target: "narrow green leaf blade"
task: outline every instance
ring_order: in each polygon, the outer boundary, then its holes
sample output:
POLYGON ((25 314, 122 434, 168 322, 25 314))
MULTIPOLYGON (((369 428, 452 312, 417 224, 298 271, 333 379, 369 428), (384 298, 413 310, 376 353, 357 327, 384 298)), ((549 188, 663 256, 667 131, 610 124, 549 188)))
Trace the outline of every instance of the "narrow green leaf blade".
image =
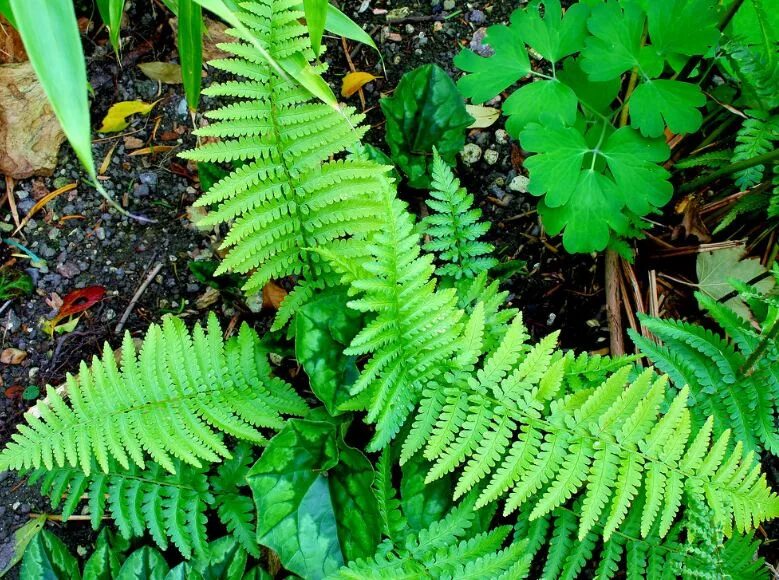
POLYGON ((354 21, 336 7, 328 3, 327 8, 327 15, 325 25, 325 29, 334 35, 341 36, 372 47, 376 52, 380 54, 378 47, 372 37, 354 21))
POLYGON ((201 87, 202 58, 202 42, 203 22, 201 6, 192 0, 178 0, 178 45, 182 75, 186 99, 190 111, 195 111, 199 103, 201 87))
POLYGON ((10 0, 0 0, 0 13, 14 28, 18 28, 10 5, 10 0))
POLYGON ((18 29, 31 62, 64 132, 82 164, 92 179, 96 180, 96 171, 91 149, 90 120, 88 103, 86 70, 74 8, 72 0, 10 0, 10 4, 18 25, 18 29))
POLYGON ((327 0, 303 0, 306 22, 308 28, 311 46, 314 53, 317 58, 321 51, 321 44, 327 17, 327 8, 328 4, 327 0))

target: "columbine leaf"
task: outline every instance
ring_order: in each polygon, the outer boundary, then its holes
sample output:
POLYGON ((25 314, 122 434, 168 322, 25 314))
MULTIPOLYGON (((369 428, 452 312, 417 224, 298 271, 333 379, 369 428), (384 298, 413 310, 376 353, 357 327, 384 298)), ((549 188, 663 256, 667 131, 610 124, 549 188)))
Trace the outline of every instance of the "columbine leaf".
POLYGON ((716 3, 712 0, 644 0, 648 23, 648 31, 652 46, 659 54, 667 58, 672 55, 677 54, 688 56, 703 54, 718 41, 719 35, 716 3))
POLYGON ((644 215, 662 206, 670 200, 674 189, 668 180, 670 173, 659 164, 668 159, 671 152, 663 139, 654 140, 641 137, 636 131, 628 127, 623 127, 614 132, 607 140, 601 151, 613 176, 619 191, 629 193, 624 196, 627 207, 637 215, 644 215))
POLYGON ((663 134, 665 124, 673 133, 688 133, 696 131, 700 126, 703 118, 697 107, 703 106, 706 101, 705 96, 697 86, 689 83, 671 80, 650 80, 642 83, 636 88, 629 101, 631 120, 631 125, 637 128, 646 136, 657 137, 663 134))
POLYGON ((464 96, 470 98, 476 105, 493 98, 522 78, 530 72, 530 62, 518 29, 514 26, 496 25, 488 29, 484 42, 492 48, 495 54, 488 58, 481 57, 469 49, 464 49, 454 59, 454 65, 468 73, 458 81, 457 85, 464 96))
POLYGON ((579 174, 572 197, 568 203, 558 208, 550 208, 545 202, 540 204, 539 209, 544 225, 551 235, 557 234, 564 229, 563 244, 568 252, 581 252, 600 251, 606 248, 611 236, 610 229, 620 234, 627 228, 628 220, 621 212, 621 197, 613 181, 592 169, 586 169, 579 174))
POLYGON ((539 53, 547 60, 554 63, 571 54, 580 51, 584 43, 587 19, 589 15, 589 9, 585 4, 577 3, 572 6, 562 15, 560 0, 536 0, 530 4, 526 10, 515 11, 512 17, 512 27, 520 31, 524 41, 539 53), (544 9, 544 17, 540 16, 539 9, 542 4, 544 9))
POLYGON ((528 126, 521 134, 521 143, 526 150, 539 153, 525 160, 525 166, 530 172, 529 192, 539 197, 545 194, 545 203, 552 208, 566 204, 575 190, 584 157, 590 150, 583 136, 576 128, 534 123, 528 126))
POLYGON ((637 5, 624 3, 624 13, 617 2, 610 2, 594 6, 587 26, 593 36, 586 39, 586 47, 582 52, 583 58, 582 67, 593 81, 605 81, 616 78, 638 65, 641 49, 644 18, 643 13, 637 5))
POLYGON ((611 105, 617 97, 620 87, 620 80, 616 78, 606 81, 597 82, 590 79, 581 67, 581 58, 569 58, 564 61, 562 70, 558 71, 557 78, 563 83, 572 89, 585 111, 594 111, 606 115, 611 109, 611 105))
POLYGON ((542 80, 524 85, 512 94, 506 101, 502 110, 509 118, 506 124, 506 129, 512 136, 517 137, 529 123, 539 121, 542 114, 549 115, 558 119, 565 125, 570 125, 575 122, 578 102, 576 95, 572 89, 558 80, 542 80))

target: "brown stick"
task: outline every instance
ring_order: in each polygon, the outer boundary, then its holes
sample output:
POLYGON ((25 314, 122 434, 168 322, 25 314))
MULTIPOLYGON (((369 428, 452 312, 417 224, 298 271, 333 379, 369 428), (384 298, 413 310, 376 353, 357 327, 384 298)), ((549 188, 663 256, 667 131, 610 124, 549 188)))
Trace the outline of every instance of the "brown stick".
POLYGON ((128 306, 115 329, 115 334, 121 334, 125 324, 136 304, 151 282, 154 277, 158 274, 162 267, 162 263, 157 263, 155 267, 154 267, 138 289, 128 305, 128 306))
POLYGON ((619 256, 614 250, 607 250, 605 258, 605 276, 606 306, 607 320, 610 337, 610 352, 611 356, 619 356, 625 354, 620 302, 620 288, 619 256))

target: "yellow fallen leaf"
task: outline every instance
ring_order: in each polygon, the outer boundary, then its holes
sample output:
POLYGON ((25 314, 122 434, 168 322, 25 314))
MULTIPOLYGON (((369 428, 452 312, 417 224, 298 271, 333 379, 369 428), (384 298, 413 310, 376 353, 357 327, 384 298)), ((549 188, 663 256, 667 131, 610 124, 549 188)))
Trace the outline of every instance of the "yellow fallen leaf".
POLYGON ((341 95, 346 98, 350 97, 366 84, 378 78, 381 78, 365 72, 350 72, 343 78, 342 83, 341 95))
POLYGON ((466 105, 466 110, 474 119, 474 123, 469 126, 468 129, 485 128, 489 127, 496 122, 500 115, 500 110, 496 108, 483 106, 471 105, 466 105))
POLYGON ((175 146, 157 145, 159 146, 152 146, 141 149, 135 150, 128 154, 128 156, 135 156, 152 155, 156 154, 165 153, 175 149, 175 146))
POLYGON ((104 133, 117 132, 126 128, 129 124, 128 117, 134 114, 148 114, 159 101, 148 103, 137 101, 125 101, 114 104, 108 111, 98 132, 104 133))
POLYGON ((139 64, 138 66, 147 77, 153 80, 168 84, 183 84, 182 74, 180 65, 173 63, 153 62, 139 64))

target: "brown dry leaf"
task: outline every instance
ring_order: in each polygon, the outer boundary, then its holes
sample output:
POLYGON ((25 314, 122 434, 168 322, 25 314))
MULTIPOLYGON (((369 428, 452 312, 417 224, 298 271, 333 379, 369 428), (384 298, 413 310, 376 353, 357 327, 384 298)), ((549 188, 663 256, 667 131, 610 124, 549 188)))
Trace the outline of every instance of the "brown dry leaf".
POLYGON ((34 176, 50 176, 56 166, 58 151, 65 137, 41 86, 29 62, 0 65, 0 172, 15 179, 22 179, 34 176))
POLYGON ((272 308, 277 310, 287 295, 287 291, 273 282, 269 282, 263 287, 262 294, 262 304, 264 308, 272 308))
POLYGON ((195 305, 198 310, 200 310, 208 308, 217 302, 220 296, 219 291, 211 287, 207 287, 203 294, 197 297, 195 301, 195 305))
POLYGON ((686 233, 686 237, 695 236, 699 242, 704 243, 710 242, 712 238, 707 228, 700 215, 700 200, 694 195, 689 195, 676 204, 675 208, 676 214, 682 214, 682 221, 681 226, 686 233))
POLYGON ((125 136, 123 140, 125 149, 130 150, 142 148, 144 144, 143 140, 133 136, 125 136))
POLYGON ((25 360, 27 356, 27 352, 14 348, 5 348, 0 355, 0 363, 8 365, 19 365, 25 360))
POLYGON ((350 97, 362 88, 366 84, 382 77, 378 77, 369 73, 357 71, 359 72, 351 72, 343 77, 342 82, 341 95, 346 98, 350 97))
POLYGON ((139 64, 138 66, 145 75, 152 80, 168 84, 181 84, 183 81, 182 77, 181 66, 175 63, 153 62, 139 64))
POLYGON ((52 310, 57 311, 61 308, 64 302, 62 298, 56 293, 52 292, 49 296, 44 299, 45 302, 52 310))
POLYGON ((0 64, 26 62, 28 58, 19 34, 1 14, 0 16, 0 64))

